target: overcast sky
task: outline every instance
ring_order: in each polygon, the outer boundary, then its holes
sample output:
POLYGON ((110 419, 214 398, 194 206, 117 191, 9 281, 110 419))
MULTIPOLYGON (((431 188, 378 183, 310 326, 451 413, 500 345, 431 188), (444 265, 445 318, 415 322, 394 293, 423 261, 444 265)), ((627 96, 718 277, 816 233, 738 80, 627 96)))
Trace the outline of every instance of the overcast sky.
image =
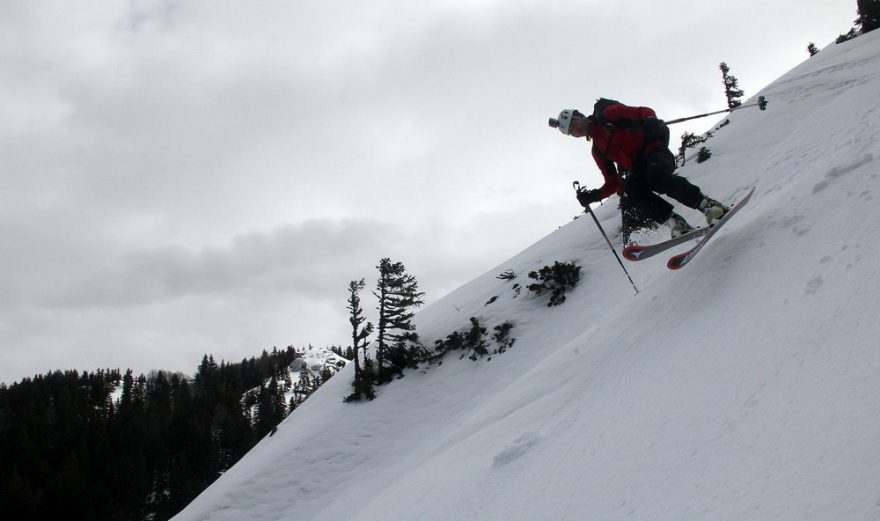
MULTIPOLYGON (((855 0, 632 1, 478 0, 122 1, 0 0, 0 381, 8 383, 52 369, 132 368, 137 372, 160 368, 192 372, 205 352, 233 362, 273 346, 349 344, 346 302, 348 281, 364 277, 372 289, 380 258, 403 261, 432 301, 490 269, 579 214, 570 182, 593 186, 601 182, 586 145, 548 128, 545 121, 563 108, 587 110, 600 95, 655 108, 662 119, 726 108, 718 64, 726 60, 747 97, 804 59, 809 41, 823 47, 853 25, 855 0)), ((710 118, 672 129, 702 132, 717 119, 710 118)))

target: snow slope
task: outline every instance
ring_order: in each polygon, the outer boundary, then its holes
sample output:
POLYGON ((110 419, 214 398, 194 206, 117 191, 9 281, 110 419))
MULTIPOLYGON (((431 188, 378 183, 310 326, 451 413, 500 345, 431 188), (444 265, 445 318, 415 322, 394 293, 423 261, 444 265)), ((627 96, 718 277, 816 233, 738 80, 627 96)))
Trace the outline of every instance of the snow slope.
MULTIPOLYGON (((467 325, 472 315, 489 327, 512 319, 516 344, 505 353, 475 362, 449 355, 442 366, 414 372, 382 389, 379 399, 368 403, 344 404, 353 368, 344 369, 177 517, 176 521, 235 520, 384 521, 388 520, 487 521, 612 519, 849 520, 880 519, 880 322, 877 311, 878 293, 880 161, 880 30, 841 45, 831 45, 760 92, 771 102, 767 111, 742 110, 707 143, 714 155, 706 164, 690 163, 680 171, 717 199, 732 200, 757 184, 752 202, 727 225, 693 263, 678 273, 665 269, 666 255, 627 265, 642 292, 636 295, 589 218, 576 220, 420 312, 416 319, 422 339, 431 342, 467 325), (581 283, 562 306, 547 308, 545 298, 512 291, 512 283, 495 277, 509 268, 521 276, 514 282, 527 282, 526 272, 557 261, 576 261, 583 266, 581 283)), ((614 201, 596 209, 607 230, 615 230, 620 219, 614 201)), ((698 213, 683 208, 683 215, 697 223, 698 213)))

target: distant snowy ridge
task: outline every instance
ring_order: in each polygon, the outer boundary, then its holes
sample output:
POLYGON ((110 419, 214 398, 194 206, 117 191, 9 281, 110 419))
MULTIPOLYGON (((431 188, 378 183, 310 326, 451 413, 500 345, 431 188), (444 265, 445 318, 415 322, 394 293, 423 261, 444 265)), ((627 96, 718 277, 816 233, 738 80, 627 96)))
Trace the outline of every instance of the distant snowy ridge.
MULTIPOLYGON (((689 163, 679 171, 714 197, 730 201, 757 185, 752 201, 710 243, 697 260, 678 273, 666 270, 664 255, 627 266, 642 291, 636 297, 591 219, 575 220, 426 308, 415 317, 419 333, 426 344, 466 327, 471 316, 489 325, 514 322, 516 345, 489 361, 448 358, 442 367, 412 373, 381 388, 375 401, 346 405, 354 368, 345 368, 174 519, 178 521, 217 521, 303 519, 311 521, 503 521, 623 519, 659 521, 689 519, 800 521, 880 519, 880 323, 877 319, 877 297, 880 293, 880 166, 880 30, 839 45, 831 45, 758 92, 770 101, 767 111, 735 111, 707 144, 713 156, 703 164, 689 163), (562 306, 548 307, 543 299, 517 294, 497 275, 509 269, 520 275, 557 261, 581 265, 581 281, 562 306)), ((596 215, 619 246, 619 213, 613 201, 596 209, 596 215)), ((697 223, 700 214, 676 205, 686 218, 697 223)), ((584 167, 592 161, 584 147, 584 167)))
MULTIPOLYGON (((307 348, 295 349, 298 357, 289 364, 284 374, 275 378, 282 387, 285 403, 290 404, 297 404, 304 400, 322 383, 337 373, 347 365, 349 361, 328 348, 309 345, 307 348)), ((260 386, 247 390, 242 397, 242 405, 248 416, 252 418, 256 417, 256 412, 260 390, 260 386)), ((262 383, 264 387, 269 386, 271 378, 262 383)))

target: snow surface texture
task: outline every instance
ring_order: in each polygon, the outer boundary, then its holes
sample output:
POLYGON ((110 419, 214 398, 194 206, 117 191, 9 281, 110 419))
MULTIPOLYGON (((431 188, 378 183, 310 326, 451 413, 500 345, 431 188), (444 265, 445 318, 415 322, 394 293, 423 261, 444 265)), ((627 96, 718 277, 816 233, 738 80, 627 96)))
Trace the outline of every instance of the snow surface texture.
MULTIPOLYGON (((471 315, 490 328, 511 319, 516 343, 508 352, 475 362, 451 354, 442 366, 414 372, 384 388, 375 402, 344 405, 354 367, 344 369, 185 510, 175 520, 462 521, 633 519, 656 521, 690 519, 799 521, 880 519, 880 322, 877 318, 880 162, 880 30, 843 44, 830 46, 760 92, 771 102, 766 113, 751 108, 735 113, 707 144, 714 156, 701 166, 692 161, 680 171, 715 198, 730 202, 757 184, 751 204, 733 219, 691 265, 677 273, 665 269, 666 255, 627 265, 642 292, 636 296, 590 218, 576 219, 508 261, 419 312, 418 331, 427 343, 468 326, 471 315), (546 297, 514 293, 512 282, 528 283, 527 272, 555 262, 577 261, 583 267, 581 283, 561 306, 546 307, 546 297), (520 276, 513 282, 495 278, 509 268, 520 276)), ((617 229, 620 217, 613 201, 596 210, 607 231, 617 229)), ((700 214, 676 205, 691 222, 699 222, 700 214)))

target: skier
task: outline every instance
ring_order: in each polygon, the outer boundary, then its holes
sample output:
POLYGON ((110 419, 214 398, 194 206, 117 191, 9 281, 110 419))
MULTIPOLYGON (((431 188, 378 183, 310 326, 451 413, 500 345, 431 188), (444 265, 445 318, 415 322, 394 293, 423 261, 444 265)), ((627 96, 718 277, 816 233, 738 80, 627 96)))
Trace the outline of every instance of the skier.
POLYGON ((701 211, 710 225, 729 211, 728 207, 704 195, 700 189, 685 178, 674 174, 677 160, 669 149, 669 129, 651 108, 627 106, 617 101, 601 98, 596 102, 592 116, 586 116, 575 109, 562 110, 557 119, 550 118, 549 126, 559 129, 563 134, 592 141, 592 155, 604 177, 604 184, 598 189, 577 191, 577 199, 585 208, 618 192, 621 181, 618 169, 629 171, 624 190, 634 204, 653 220, 670 225, 671 237, 675 238, 694 229, 683 217, 673 211, 673 205, 656 193, 665 194, 687 206, 701 211))

